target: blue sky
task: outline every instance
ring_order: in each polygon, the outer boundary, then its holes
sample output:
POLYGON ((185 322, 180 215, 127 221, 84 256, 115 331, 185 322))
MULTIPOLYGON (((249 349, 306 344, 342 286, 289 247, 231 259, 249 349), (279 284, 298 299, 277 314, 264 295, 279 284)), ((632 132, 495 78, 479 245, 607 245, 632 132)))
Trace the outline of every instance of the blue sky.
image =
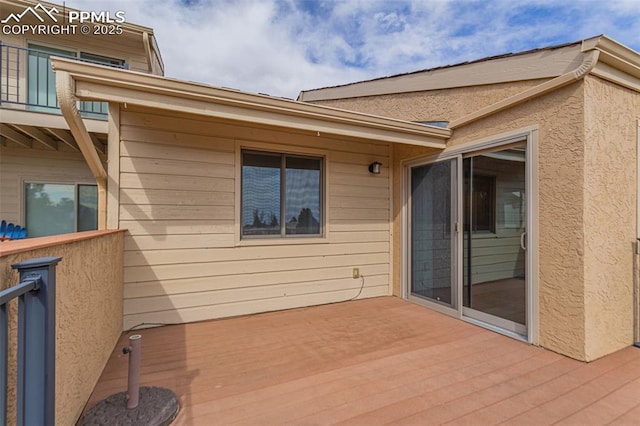
POLYGON ((566 1, 560 0, 514 1, 428 0, 407 1, 347 0, 343 1, 235 0, 67 0, 66 5, 87 10, 125 10, 127 21, 154 28, 166 67, 167 76, 253 92, 295 98, 300 90, 334 85, 418 70, 579 40, 603 33, 640 52, 640 0, 580 0, 566 1))

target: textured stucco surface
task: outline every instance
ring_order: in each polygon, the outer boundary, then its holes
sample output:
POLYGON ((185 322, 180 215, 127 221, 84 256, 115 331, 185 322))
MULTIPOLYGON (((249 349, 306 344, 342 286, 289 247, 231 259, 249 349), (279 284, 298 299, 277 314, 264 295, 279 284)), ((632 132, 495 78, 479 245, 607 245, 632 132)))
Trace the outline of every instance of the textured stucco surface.
POLYGON ((412 121, 451 121, 489 105, 519 93, 544 81, 545 80, 531 80, 527 81, 491 85, 435 90, 431 92, 416 92, 335 100, 319 101, 313 103, 339 108, 412 121))
MULTIPOLYGON (((13 271, 9 265, 28 259, 51 256, 61 256, 62 260, 57 266, 56 313, 57 329, 56 344, 56 424, 63 425, 75 424, 99 377, 120 335, 122 327, 123 281, 123 233, 113 233, 85 240, 8 255, 0 258, 0 284, 4 287, 15 285, 19 279, 17 272, 13 271)), ((10 401, 14 398, 14 390, 9 390, 10 401)), ((15 330, 15 321, 10 328, 15 330)))
POLYGON ((587 76, 585 80, 585 119, 584 252, 586 344, 585 357, 590 361, 633 343, 633 312, 634 248, 636 238, 637 154, 637 121, 640 117, 640 94, 596 77, 587 76))

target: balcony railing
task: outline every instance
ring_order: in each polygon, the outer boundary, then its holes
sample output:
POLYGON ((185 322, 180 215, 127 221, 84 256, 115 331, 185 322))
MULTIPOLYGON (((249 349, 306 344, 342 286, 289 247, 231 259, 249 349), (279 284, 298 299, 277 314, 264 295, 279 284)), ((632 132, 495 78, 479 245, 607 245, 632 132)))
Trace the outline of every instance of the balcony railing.
POLYGON ((0 398, 0 423, 5 424, 12 424, 14 419, 16 425, 52 425, 55 421, 55 357, 56 335, 55 312, 55 269, 60 257, 34 259, 13 265, 13 269, 18 269, 21 283, 0 292, 0 390, 3 394, 0 398), (9 360, 9 326, 8 303, 18 298, 17 315, 17 385, 15 391, 15 417, 7 414, 7 396, 12 385, 7 381, 9 360))
MULTIPOLYGON (((56 53, 49 52, 32 48, 25 48, 4 44, 0 40, 0 107, 22 108, 27 110, 41 112, 60 113, 56 92, 55 81, 55 74, 51 67, 50 56, 68 56, 70 52, 65 55, 63 51, 56 53)), ((81 101, 78 106, 80 113, 88 117, 105 119, 108 111, 107 103, 102 102, 89 102, 81 101)), ((128 68, 124 62, 110 60, 99 61, 83 58, 73 57, 75 60, 124 69, 128 68)), ((96 58, 96 55, 87 55, 96 58)))

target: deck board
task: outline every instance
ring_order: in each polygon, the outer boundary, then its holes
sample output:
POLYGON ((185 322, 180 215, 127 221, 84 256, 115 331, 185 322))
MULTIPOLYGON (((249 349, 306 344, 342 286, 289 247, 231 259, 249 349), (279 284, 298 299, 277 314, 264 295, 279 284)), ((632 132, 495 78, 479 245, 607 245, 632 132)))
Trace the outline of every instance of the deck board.
MULTIPOLYGON (((175 425, 239 424, 285 424, 308 425, 341 424, 365 425, 380 424, 553 424, 633 424, 640 410, 640 349, 630 347, 588 365, 506 337, 393 297, 371 299, 228 319, 143 330, 142 385, 169 387, 180 397, 181 409, 175 425)), ((86 407, 126 388, 127 358, 120 353, 128 335, 124 335, 112 355, 86 407)))

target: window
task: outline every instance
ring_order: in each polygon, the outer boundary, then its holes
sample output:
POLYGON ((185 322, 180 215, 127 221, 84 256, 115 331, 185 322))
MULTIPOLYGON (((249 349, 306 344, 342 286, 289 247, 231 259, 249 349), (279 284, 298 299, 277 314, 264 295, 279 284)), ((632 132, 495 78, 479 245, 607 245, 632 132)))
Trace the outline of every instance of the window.
POLYGON ((241 238, 295 237, 293 236, 320 236, 322 232, 323 159, 319 157, 264 152, 248 151, 242 150, 241 198, 241 238))
MULTIPOLYGON (((496 198, 495 194, 496 180, 494 176, 482 175, 473 173, 472 194, 471 203, 465 201, 465 229, 468 230, 468 224, 471 223, 472 227, 472 232, 487 232, 496 233, 496 198), (470 205, 473 206, 470 217, 470 205)), ((468 178, 465 177, 465 181, 466 191, 468 191, 469 185, 468 178)))
POLYGON ((91 230, 97 229, 97 186, 88 184, 62 183, 25 183, 25 223, 30 237, 35 237, 91 230))

